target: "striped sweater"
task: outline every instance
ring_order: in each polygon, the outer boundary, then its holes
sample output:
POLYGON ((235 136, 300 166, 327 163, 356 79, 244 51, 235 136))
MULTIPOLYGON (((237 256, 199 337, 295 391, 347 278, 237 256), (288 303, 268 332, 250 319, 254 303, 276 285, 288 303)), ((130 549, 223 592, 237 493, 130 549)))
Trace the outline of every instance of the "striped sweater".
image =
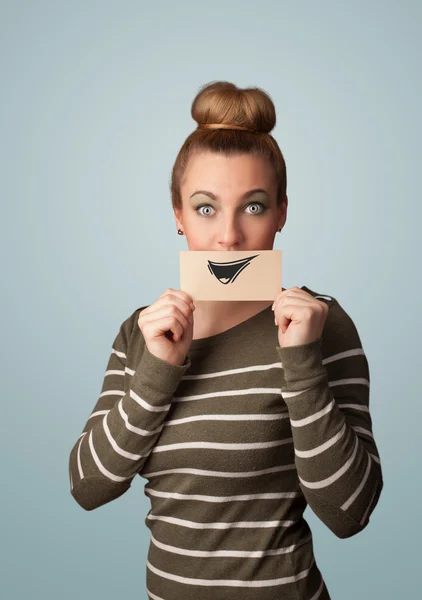
POLYGON ((314 556, 312 534, 303 514, 307 504, 338 538, 351 537, 366 527, 383 488, 382 472, 369 410, 369 367, 356 327, 336 299, 320 295, 303 285, 302 289, 330 305, 322 337, 313 342, 281 349, 271 306, 219 335, 193 340, 183 365, 172 365, 149 353, 137 322, 142 306, 123 322, 113 344, 100 395, 69 457, 70 493, 85 510, 95 509, 125 494, 137 473, 146 479, 144 490, 152 505, 145 519, 150 538, 146 569, 147 598, 155 600, 326 600, 331 598, 314 556))

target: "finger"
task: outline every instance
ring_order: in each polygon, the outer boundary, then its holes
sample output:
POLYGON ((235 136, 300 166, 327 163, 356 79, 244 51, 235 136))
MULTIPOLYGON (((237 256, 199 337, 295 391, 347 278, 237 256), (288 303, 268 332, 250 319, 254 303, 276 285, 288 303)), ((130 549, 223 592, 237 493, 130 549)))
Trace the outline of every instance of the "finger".
POLYGON ((306 304, 299 305, 296 301, 287 303, 285 302, 280 305, 278 309, 274 311, 275 324, 283 328, 288 326, 291 321, 295 320, 299 320, 302 313, 303 308, 305 308, 306 304))
POLYGON ((146 316, 151 314, 155 314, 157 310, 170 306, 176 306, 188 320, 194 310, 182 299, 178 295, 172 294, 162 294, 156 301, 141 312, 146 316))
POLYGON ((169 306, 174 305, 178 307, 180 311, 184 314, 187 320, 194 310, 189 303, 188 303, 176 293, 169 293, 164 296, 159 298, 156 302, 157 306, 169 306))
POLYGON ((293 320, 284 315, 282 315, 277 318, 276 316, 275 319, 275 325, 279 327, 283 333, 285 333, 288 327, 292 321, 293 320))
POLYGON ((312 301, 309 300, 300 296, 288 295, 290 296, 285 296, 274 303, 273 307, 273 311, 275 315, 279 313, 280 306, 285 306, 287 302, 292 305, 302 306, 311 305, 312 301))
POLYGON ((169 294, 176 295, 179 297, 187 303, 187 305, 191 305, 191 303, 194 307, 194 303, 193 300, 191 296, 185 292, 181 290, 176 290, 172 288, 168 288, 162 295, 163 296, 169 294))
POLYGON ((189 326, 189 318, 192 314, 190 312, 187 317, 175 304, 166 304, 168 305, 163 305, 147 315, 144 321, 146 323, 160 319, 167 318, 176 318, 184 329, 189 326))
POLYGON ((295 287, 295 288, 282 289, 278 294, 274 300, 272 307, 273 311, 274 309, 275 304, 287 296, 304 297, 305 297, 304 294, 308 294, 299 288, 295 287))
POLYGON ((144 323, 143 330, 144 328, 144 337, 149 337, 153 338, 160 337, 168 331, 172 332, 175 341, 180 340, 186 328, 182 326, 182 325, 178 318, 173 316, 163 316, 156 319, 152 319, 144 323))

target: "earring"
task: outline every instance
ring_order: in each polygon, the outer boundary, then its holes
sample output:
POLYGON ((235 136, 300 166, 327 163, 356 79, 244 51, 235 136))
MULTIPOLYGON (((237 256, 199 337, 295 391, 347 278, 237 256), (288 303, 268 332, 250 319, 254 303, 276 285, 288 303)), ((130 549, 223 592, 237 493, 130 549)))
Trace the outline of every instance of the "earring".
POLYGON ((179 235, 183 235, 183 231, 180 229, 177 230, 179 235))
POLYGON ((282 228, 280 228, 279 227, 278 232, 281 232, 282 228))

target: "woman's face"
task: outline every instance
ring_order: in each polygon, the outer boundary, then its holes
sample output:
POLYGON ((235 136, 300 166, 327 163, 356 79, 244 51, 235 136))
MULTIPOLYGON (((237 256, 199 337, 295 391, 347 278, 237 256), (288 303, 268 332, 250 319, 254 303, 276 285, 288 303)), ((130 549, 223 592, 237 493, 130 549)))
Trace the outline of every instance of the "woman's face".
POLYGON ((285 224, 287 212, 288 196, 279 208, 276 204, 276 183, 271 166, 263 158, 247 154, 229 156, 212 152, 202 152, 191 157, 181 183, 182 211, 175 210, 176 223, 186 236, 189 250, 226 250, 272 250, 276 231, 285 224))

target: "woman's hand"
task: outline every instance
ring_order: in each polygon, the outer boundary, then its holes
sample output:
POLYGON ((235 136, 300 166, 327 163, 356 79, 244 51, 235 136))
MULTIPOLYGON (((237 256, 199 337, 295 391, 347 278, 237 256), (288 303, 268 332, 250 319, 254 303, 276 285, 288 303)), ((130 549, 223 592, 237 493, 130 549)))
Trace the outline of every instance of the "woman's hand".
POLYGON ((193 335, 193 312, 195 308, 192 298, 185 292, 168 288, 155 302, 140 312, 138 320, 138 325, 143 335, 147 347, 150 353, 167 362, 176 365, 182 365, 190 347, 193 335))
POLYGON ((296 286, 280 292, 274 301, 272 309, 274 311, 275 323, 278 327, 278 340, 281 348, 305 344, 312 342, 320 338, 328 315, 329 308, 327 304, 315 298, 311 295, 296 286))

